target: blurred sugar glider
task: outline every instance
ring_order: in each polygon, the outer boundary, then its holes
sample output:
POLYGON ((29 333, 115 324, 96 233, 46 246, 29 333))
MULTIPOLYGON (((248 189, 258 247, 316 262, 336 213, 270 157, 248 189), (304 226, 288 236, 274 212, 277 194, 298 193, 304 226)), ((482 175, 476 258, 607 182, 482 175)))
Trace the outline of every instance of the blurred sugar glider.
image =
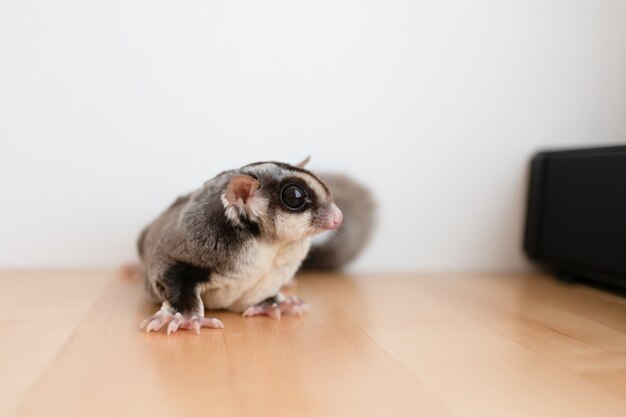
POLYGON ((302 266, 302 270, 339 270, 359 255, 368 243, 373 231, 375 223, 375 212, 376 204, 369 190, 352 178, 342 174, 322 173, 316 173, 330 189, 336 203, 343 213, 344 221, 336 231, 330 232, 324 232, 312 238, 312 247, 302 266))
POLYGON ((223 172, 207 182, 198 190, 180 197, 141 233, 138 242, 138 249, 143 266, 146 288, 155 302, 161 303, 161 309, 142 322, 140 327, 147 332, 159 330, 166 325, 168 334, 179 329, 189 329, 198 332, 201 327, 223 328, 222 322, 214 318, 204 318, 204 309, 227 309, 247 316, 266 315, 279 319, 282 314, 302 314, 307 308, 306 304, 296 296, 286 297, 280 291, 281 286, 291 279, 308 253, 312 237, 324 231, 335 230, 342 224, 343 216, 326 184, 317 176, 304 168, 308 158, 298 165, 270 162, 253 163, 238 169, 223 172))

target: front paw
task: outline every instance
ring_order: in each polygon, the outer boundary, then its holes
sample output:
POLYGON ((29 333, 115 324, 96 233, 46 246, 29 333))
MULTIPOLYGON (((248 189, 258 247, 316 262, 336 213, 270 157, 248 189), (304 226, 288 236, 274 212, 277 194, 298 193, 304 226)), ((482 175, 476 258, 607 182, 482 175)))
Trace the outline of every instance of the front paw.
POLYGON ((203 327, 217 329, 223 329, 224 325, 221 321, 215 318, 209 318, 199 317, 195 315, 189 316, 185 316, 179 312, 173 313, 165 310, 161 310, 144 320, 140 325, 140 329, 145 330, 147 334, 153 331, 158 331, 167 324, 167 333, 168 335, 180 329, 194 330, 198 335, 200 332, 200 328, 203 327))

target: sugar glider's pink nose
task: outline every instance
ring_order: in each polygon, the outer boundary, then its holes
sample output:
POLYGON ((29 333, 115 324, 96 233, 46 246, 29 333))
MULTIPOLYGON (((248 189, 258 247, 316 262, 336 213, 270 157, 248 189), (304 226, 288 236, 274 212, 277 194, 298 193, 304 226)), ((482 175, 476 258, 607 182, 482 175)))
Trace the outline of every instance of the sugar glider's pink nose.
POLYGON ((326 220, 323 228, 327 230, 336 230, 341 224, 343 220, 343 214, 341 210, 333 203, 329 209, 326 215, 326 220))

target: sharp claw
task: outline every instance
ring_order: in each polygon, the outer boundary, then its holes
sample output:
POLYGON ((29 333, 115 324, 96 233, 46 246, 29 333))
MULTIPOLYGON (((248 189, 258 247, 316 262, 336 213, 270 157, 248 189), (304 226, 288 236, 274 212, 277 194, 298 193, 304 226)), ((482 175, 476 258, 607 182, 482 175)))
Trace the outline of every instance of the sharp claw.
POLYGON ((168 326, 167 329, 167 335, 169 335, 177 330, 179 326, 178 326, 176 321, 171 321, 168 326))
POLYGON ((153 330, 157 331, 160 330, 161 326, 159 321, 155 320, 151 320, 148 324, 146 328, 146 333, 151 333, 149 332, 153 330))
POLYGON ((168 335, 177 330, 184 321, 182 314, 177 312, 174 316, 172 320, 170 322, 167 329, 167 333, 168 335))
POLYGON ((218 329, 222 329, 224 328, 224 324, 219 320, 214 318, 199 318, 198 321, 200 327, 205 327, 218 329))

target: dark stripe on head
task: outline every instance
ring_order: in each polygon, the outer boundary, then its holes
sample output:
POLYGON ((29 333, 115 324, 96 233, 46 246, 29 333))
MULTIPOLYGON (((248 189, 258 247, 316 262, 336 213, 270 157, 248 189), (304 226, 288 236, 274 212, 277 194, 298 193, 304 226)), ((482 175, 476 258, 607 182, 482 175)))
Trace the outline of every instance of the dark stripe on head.
POLYGON ((266 161, 264 162, 258 162, 250 164, 243 167, 244 168, 252 167, 265 164, 272 164, 277 166, 282 169, 289 170, 302 173, 309 175, 315 179, 322 187, 330 197, 331 193, 329 189, 323 181, 316 175, 310 171, 302 168, 285 163, 272 161, 266 161))

